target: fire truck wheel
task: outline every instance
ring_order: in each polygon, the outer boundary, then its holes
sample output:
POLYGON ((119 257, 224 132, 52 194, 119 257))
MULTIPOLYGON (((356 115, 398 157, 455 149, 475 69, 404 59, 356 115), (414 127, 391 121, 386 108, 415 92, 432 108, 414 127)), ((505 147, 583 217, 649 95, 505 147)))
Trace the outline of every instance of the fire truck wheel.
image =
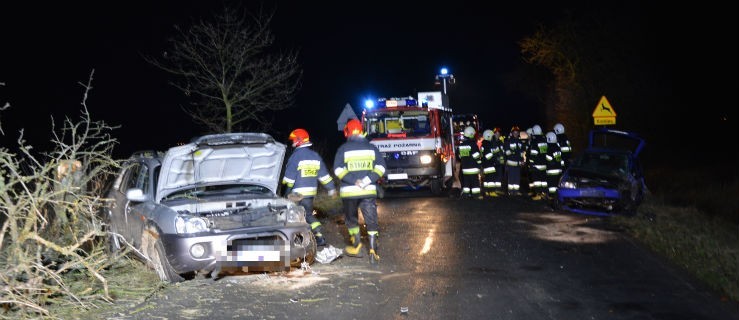
POLYGON ((434 179, 430 181, 430 189, 433 195, 440 195, 442 192, 442 187, 443 183, 442 179, 434 179))
POLYGON ((377 194, 377 198, 380 199, 384 198, 385 192, 385 188, 379 185, 378 184, 376 188, 377 194))

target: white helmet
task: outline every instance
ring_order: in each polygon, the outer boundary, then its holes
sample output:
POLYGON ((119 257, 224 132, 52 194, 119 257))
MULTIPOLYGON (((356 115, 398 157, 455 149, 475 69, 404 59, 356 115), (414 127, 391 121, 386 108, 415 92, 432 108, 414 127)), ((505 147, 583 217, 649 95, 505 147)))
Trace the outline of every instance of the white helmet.
POLYGON ((533 129, 531 128, 527 128, 525 132, 530 136, 533 134, 533 129))
POLYGON ((565 133, 565 129, 563 125, 560 123, 556 123, 553 128, 555 133, 558 134, 563 134, 565 133))
POLYGON ((551 131, 549 132, 547 132, 546 137, 547 142, 550 143, 555 143, 557 142, 557 138, 555 133, 551 131))
POLYGON ((464 130, 464 136, 468 137, 469 138, 473 138, 476 132, 474 128, 470 126, 467 126, 464 130))
POLYGON ((542 135, 542 130, 540 126, 539 125, 535 125, 532 127, 532 131, 534 135, 542 135))
POLYGON ((493 131, 488 129, 483 132, 483 139, 489 141, 491 141, 493 137, 494 133, 493 131))
POLYGON ((520 132, 519 134, 519 138, 523 140, 525 140, 529 138, 529 136, 527 132, 520 132))

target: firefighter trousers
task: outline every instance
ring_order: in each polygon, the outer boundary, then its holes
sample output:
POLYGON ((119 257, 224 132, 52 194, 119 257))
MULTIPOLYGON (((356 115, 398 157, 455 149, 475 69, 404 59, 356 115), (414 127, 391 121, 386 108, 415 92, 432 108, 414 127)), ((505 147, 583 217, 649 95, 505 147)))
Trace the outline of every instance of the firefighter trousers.
POLYGON ((359 213, 358 209, 361 210, 362 216, 366 225, 367 232, 375 232, 379 231, 377 208, 376 202, 376 198, 372 197, 373 198, 354 198, 342 199, 344 209, 345 223, 346 227, 350 229, 359 227, 359 213))

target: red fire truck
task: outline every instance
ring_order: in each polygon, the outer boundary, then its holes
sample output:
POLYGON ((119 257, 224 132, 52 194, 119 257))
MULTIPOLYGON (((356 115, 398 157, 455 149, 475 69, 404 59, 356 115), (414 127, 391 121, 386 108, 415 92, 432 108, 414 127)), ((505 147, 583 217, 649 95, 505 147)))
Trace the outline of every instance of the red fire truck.
POLYGON ((382 98, 367 104, 362 114, 362 122, 369 141, 376 146, 383 155, 386 162, 386 178, 381 180, 380 185, 383 189, 394 188, 408 188, 414 190, 426 186, 435 194, 442 193, 447 181, 452 178, 455 159, 454 154, 454 140, 452 122, 452 110, 442 105, 442 92, 419 92, 418 97, 382 98))

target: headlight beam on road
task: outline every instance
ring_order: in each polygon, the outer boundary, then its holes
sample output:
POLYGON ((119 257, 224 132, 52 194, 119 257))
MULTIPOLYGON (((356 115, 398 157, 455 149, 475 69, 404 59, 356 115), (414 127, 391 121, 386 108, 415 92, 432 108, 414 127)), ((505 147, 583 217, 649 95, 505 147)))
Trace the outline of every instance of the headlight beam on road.
POLYGON ((430 229, 428 235, 425 240, 424 245, 419 254, 424 255, 430 251, 431 245, 433 242, 434 237, 435 229, 430 229))

